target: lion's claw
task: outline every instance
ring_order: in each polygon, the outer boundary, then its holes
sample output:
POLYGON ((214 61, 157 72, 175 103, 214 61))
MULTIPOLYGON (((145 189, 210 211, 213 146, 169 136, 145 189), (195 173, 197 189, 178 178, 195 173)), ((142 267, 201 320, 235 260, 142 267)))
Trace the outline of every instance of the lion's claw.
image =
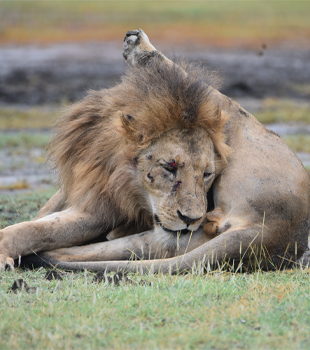
POLYGON ((14 261, 13 259, 2 254, 0 254, 0 271, 4 271, 6 269, 14 270, 14 261))

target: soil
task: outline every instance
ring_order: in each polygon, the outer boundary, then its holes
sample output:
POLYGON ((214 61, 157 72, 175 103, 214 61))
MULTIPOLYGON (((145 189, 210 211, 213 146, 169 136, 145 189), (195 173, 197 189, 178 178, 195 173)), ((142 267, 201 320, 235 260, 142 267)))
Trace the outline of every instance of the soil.
MULTIPOLYGON (((10 46, 0 47, 0 103, 13 104, 26 104, 31 105, 57 103, 65 101, 75 101, 83 97, 89 89, 97 89, 110 87, 120 80, 120 76, 124 72, 126 65, 122 57, 122 49, 120 42, 99 43, 75 44, 62 44, 46 46, 10 46)), ((222 93, 232 97, 249 97, 262 98, 271 96, 282 97, 307 98, 306 93, 296 89, 296 85, 310 84, 310 51, 302 50, 268 49, 259 51, 205 49, 188 52, 185 48, 174 49, 178 56, 184 57, 190 61, 198 61, 202 64, 218 71, 224 79, 222 93)), ((175 56, 173 52, 164 51, 169 58, 175 56)))
POLYGON ((36 287, 29 287, 26 282, 22 279, 18 279, 14 281, 12 286, 9 288, 8 292, 14 292, 14 293, 26 291, 28 293, 35 293, 36 291, 36 287))
POLYGON ((55 270, 49 270, 51 271, 47 271, 44 278, 50 281, 57 280, 61 281, 63 280, 62 275, 63 277, 63 274, 55 270))
POLYGON ((115 286, 119 286, 122 283, 133 283, 132 280, 127 277, 126 273, 123 273, 119 272, 111 276, 107 276, 105 272, 99 272, 94 276, 93 281, 93 283, 99 283, 103 282, 109 285, 110 284, 115 286))

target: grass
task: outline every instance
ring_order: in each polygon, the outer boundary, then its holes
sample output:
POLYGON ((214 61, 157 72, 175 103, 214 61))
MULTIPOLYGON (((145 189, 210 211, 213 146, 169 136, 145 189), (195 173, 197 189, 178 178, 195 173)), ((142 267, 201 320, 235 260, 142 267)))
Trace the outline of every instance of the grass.
POLYGON ((29 184, 25 177, 31 173, 34 175, 38 172, 42 171, 46 171, 47 168, 45 164, 47 160, 46 153, 47 146, 50 138, 50 133, 45 131, 22 131, 6 132, 0 131, 0 175, 9 175, 14 172, 19 181, 8 185, 6 184, 2 184, 0 178, 0 190, 13 190, 29 188, 29 184))
POLYGON ((35 43, 44 44, 58 42, 100 40, 119 40, 127 30, 141 27, 151 36, 174 44, 195 43, 201 44, 205 43, 218 46, 244 46, 257 47, 263 43, 274 45, 284 42, 288 42, 293 46, 307 46, 310 29, 309 25, 310 3, 306 1, 217 1, 149 1, 144 1, 13 1, 1 1, 0 44, 15 43, 35 43))
POLYGON ((20 148, 25 150, 29 150, 31 148, 46 148, 50 138, 50 135, 46 133, 42 133, 38 132, 34 133, 22 131, 23 132, 9 133, 0 133, 0 150, 6 148, 20 148))
POLYGON ((26 193, 21 194, 9 195, 1 195, 0 200, 0 229, 18 222, 32 220, 40 209, 56 191, 53 187, 51 189, 43 191, 30 191, 26 193))
POLYGON ((1 301, 0 348, 21 349, 19 348, 80 349, 94 349, 98 348, 119 349, 143 348, 155 349, 307 349, 310 345, 310 316, 309 311, 310 303, 308 290, 309 280, 309 270, 266 273, 256 273, 249 275, 216 272, 205 275, 158 276, 130 276, 136 283, 117 286, 92 283, 93 273, 83 273, 67 274, 62 281, 48 281, 44 279, 45 270, 26 271, 18 269, 13 272, 2 272, 0 292, 1 301), (8 290, 17 278, 23 278, 29 286, 36 287, 36 292, 32 294, 24 292, 8 293, 8 290), (147 283, 139 283, 141 279, 147 283))
MULTIPOLYGON (((93 349, 97 348, 120 349, 142 348, 159 349, 308 349, 310 345, 310 323, 309 270, 292 270, 264 273, 259 271, 252 274, 238 274, 216 271, 203 275, 182 275, 178 276, 150 275, 131 275, 132 284, 122 283, 118 286, 92 282, 94 274, 90 272, 66 273, 63 277, 63 281, 49 281, 44 278, 47 269, 27 270, 18 268, 14 271, 0 272, 0 310, 1 315, 0 330, 0 349, 28 349, 32 348, 57 349, 93 349), (37 288, 34 292, 18 291, 16 294, 8 291, 16 279, 23 279, 29 286, 37 288)), ((33 218, 41 206, 56 190, 43 191, 32 191, 27 194, 1 197, 0 202, 1 227, 33 218)))
POLYGON ((0 106, 0 130, 13 129, 38 128, 50 128, 60 113, 60 107, 34 107, 30 108, 10 107, 6 107, 0 106))
POLYGON ((30 186, 27 180, 23 179, 25 180, 18 181, 12 184, 8 185, 2 185, 0 182, 0 190, 20 190, 29 189, 30 187, 30 186))
POLYGON ((292 87, 293 90, 300 94, 301 94, 305 97, 310 97, 310 84, 293 84, 292 87))
POLYGON ((264 100, 260 111, 255 113, 255 117, 262 123, 269 124, 267 123, 286 122, 303 122, 310 123, 310 104, 303 102, 296 102, 288 100, 268 98, 264 100))
POLYGON ((288 136, 283 138, 287 145, 295 152, 305 152, 310 153, 310 135, 306 135, 300 134, 301 135, 296 135, 288 136))

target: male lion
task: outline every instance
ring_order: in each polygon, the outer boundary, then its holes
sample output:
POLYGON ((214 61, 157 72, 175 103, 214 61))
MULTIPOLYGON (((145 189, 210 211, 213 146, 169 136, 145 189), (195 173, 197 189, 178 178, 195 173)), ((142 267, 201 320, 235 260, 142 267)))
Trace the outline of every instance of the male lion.
POLYGON ((190 270, 196 266, 208 267, 226 261, 235 266, 241 262, 250 267, 275 268, 283 266, 299 258, 307 249, 309 230, 309 177, 301 162, 283 141, 274 133, 268 130, 235 102, 220 93, 213 87, 214 81, 202 69, 185 64, 177 65, 166 58, 152 46, 142 30, 127 32, 124 47, 124 57, 131 66, 119 85, 107 90, 93 91, 82 101, 72 106, 56 125, 55 135, 50 147, 50 154, 59 175, 60 190, 49 200, 33 221, 16 224, 0 231, 0 268, 13 267, 15 258, 30 255, 27 262, 51 264, 69 269, 116 270, 167 272, 190 270), (101 243, 90 242, 100 236, 101 243))

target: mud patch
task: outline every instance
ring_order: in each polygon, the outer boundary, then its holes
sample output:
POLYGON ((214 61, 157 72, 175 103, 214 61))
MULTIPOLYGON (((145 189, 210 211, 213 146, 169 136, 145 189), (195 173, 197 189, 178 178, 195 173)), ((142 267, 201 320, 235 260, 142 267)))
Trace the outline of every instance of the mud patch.
POLYGON ((126 273, 120 272, 117 273, 111 276, 106 275, 106 273, 104 272, 99 272, 94 276, 93 281, 93 283, 99 283, 103 282, 108 285, 111 285, 118 286, 122 283, 123 284, 127 284, 127 283, 131 284, 134 282, 129 278, 128 278, 126 273))
POLYGON ((57 280, 61 281, 63 280, 62 275, 63 277, 63 274, 58 272, 54 270, 50 270, 52 271, 47 271, 44 277, 46 280, 50 281, 57 280))
POLYGON ((117 286, 124 284, 129 284, 147 286, 152 286, 151 282, 145 281, 147 280, 142 279, 139 281, 132 280, 127 274, 123 272, 119 272, 113 275, 109 276, 104 272, 99 272, 94 276, 93 281, 93 283, 99 283, 103 282, 108 285, 112 285, 117 286))
POLYGON ((22 279, 18 279, 16 280, 15 280, 12 286, 12 287, 9 288, 8 292, 12 292, 14 293, 26 291, 28 293, 35 293, 37 289, 35 288, 37 287, 29 287, 26 282, 22 279))
MULTIPOLYGON (((118 82, 126 67, 122 54, 122 43, 103 43, 96 43, 51 45, 42 47, 36 46, 11 46, 0 48, 0 103, 33 105, 40 104, 59 103, 65 101, 76 101, 86 95, 87 90, 92 89, 108 88, 118 82)), ((242 96, 261 98, 268 96, 296 97, 303 98, 310 97, 305 91, 293 88, 296 86, 308 86, 310 79, 309 50, 288 50, 270 49, 262 56, 258 56, 256 50, 221 50, 202 47, 199 51, 188 52, 183 46, 174 49, 178 55, 192 61, 199 62, 203 65, 219 71, 224 80, 222 92, 230 97, 244 97, 242 96)), ((165 54, 169 57, 175 56, 165 49, 165 54)))

